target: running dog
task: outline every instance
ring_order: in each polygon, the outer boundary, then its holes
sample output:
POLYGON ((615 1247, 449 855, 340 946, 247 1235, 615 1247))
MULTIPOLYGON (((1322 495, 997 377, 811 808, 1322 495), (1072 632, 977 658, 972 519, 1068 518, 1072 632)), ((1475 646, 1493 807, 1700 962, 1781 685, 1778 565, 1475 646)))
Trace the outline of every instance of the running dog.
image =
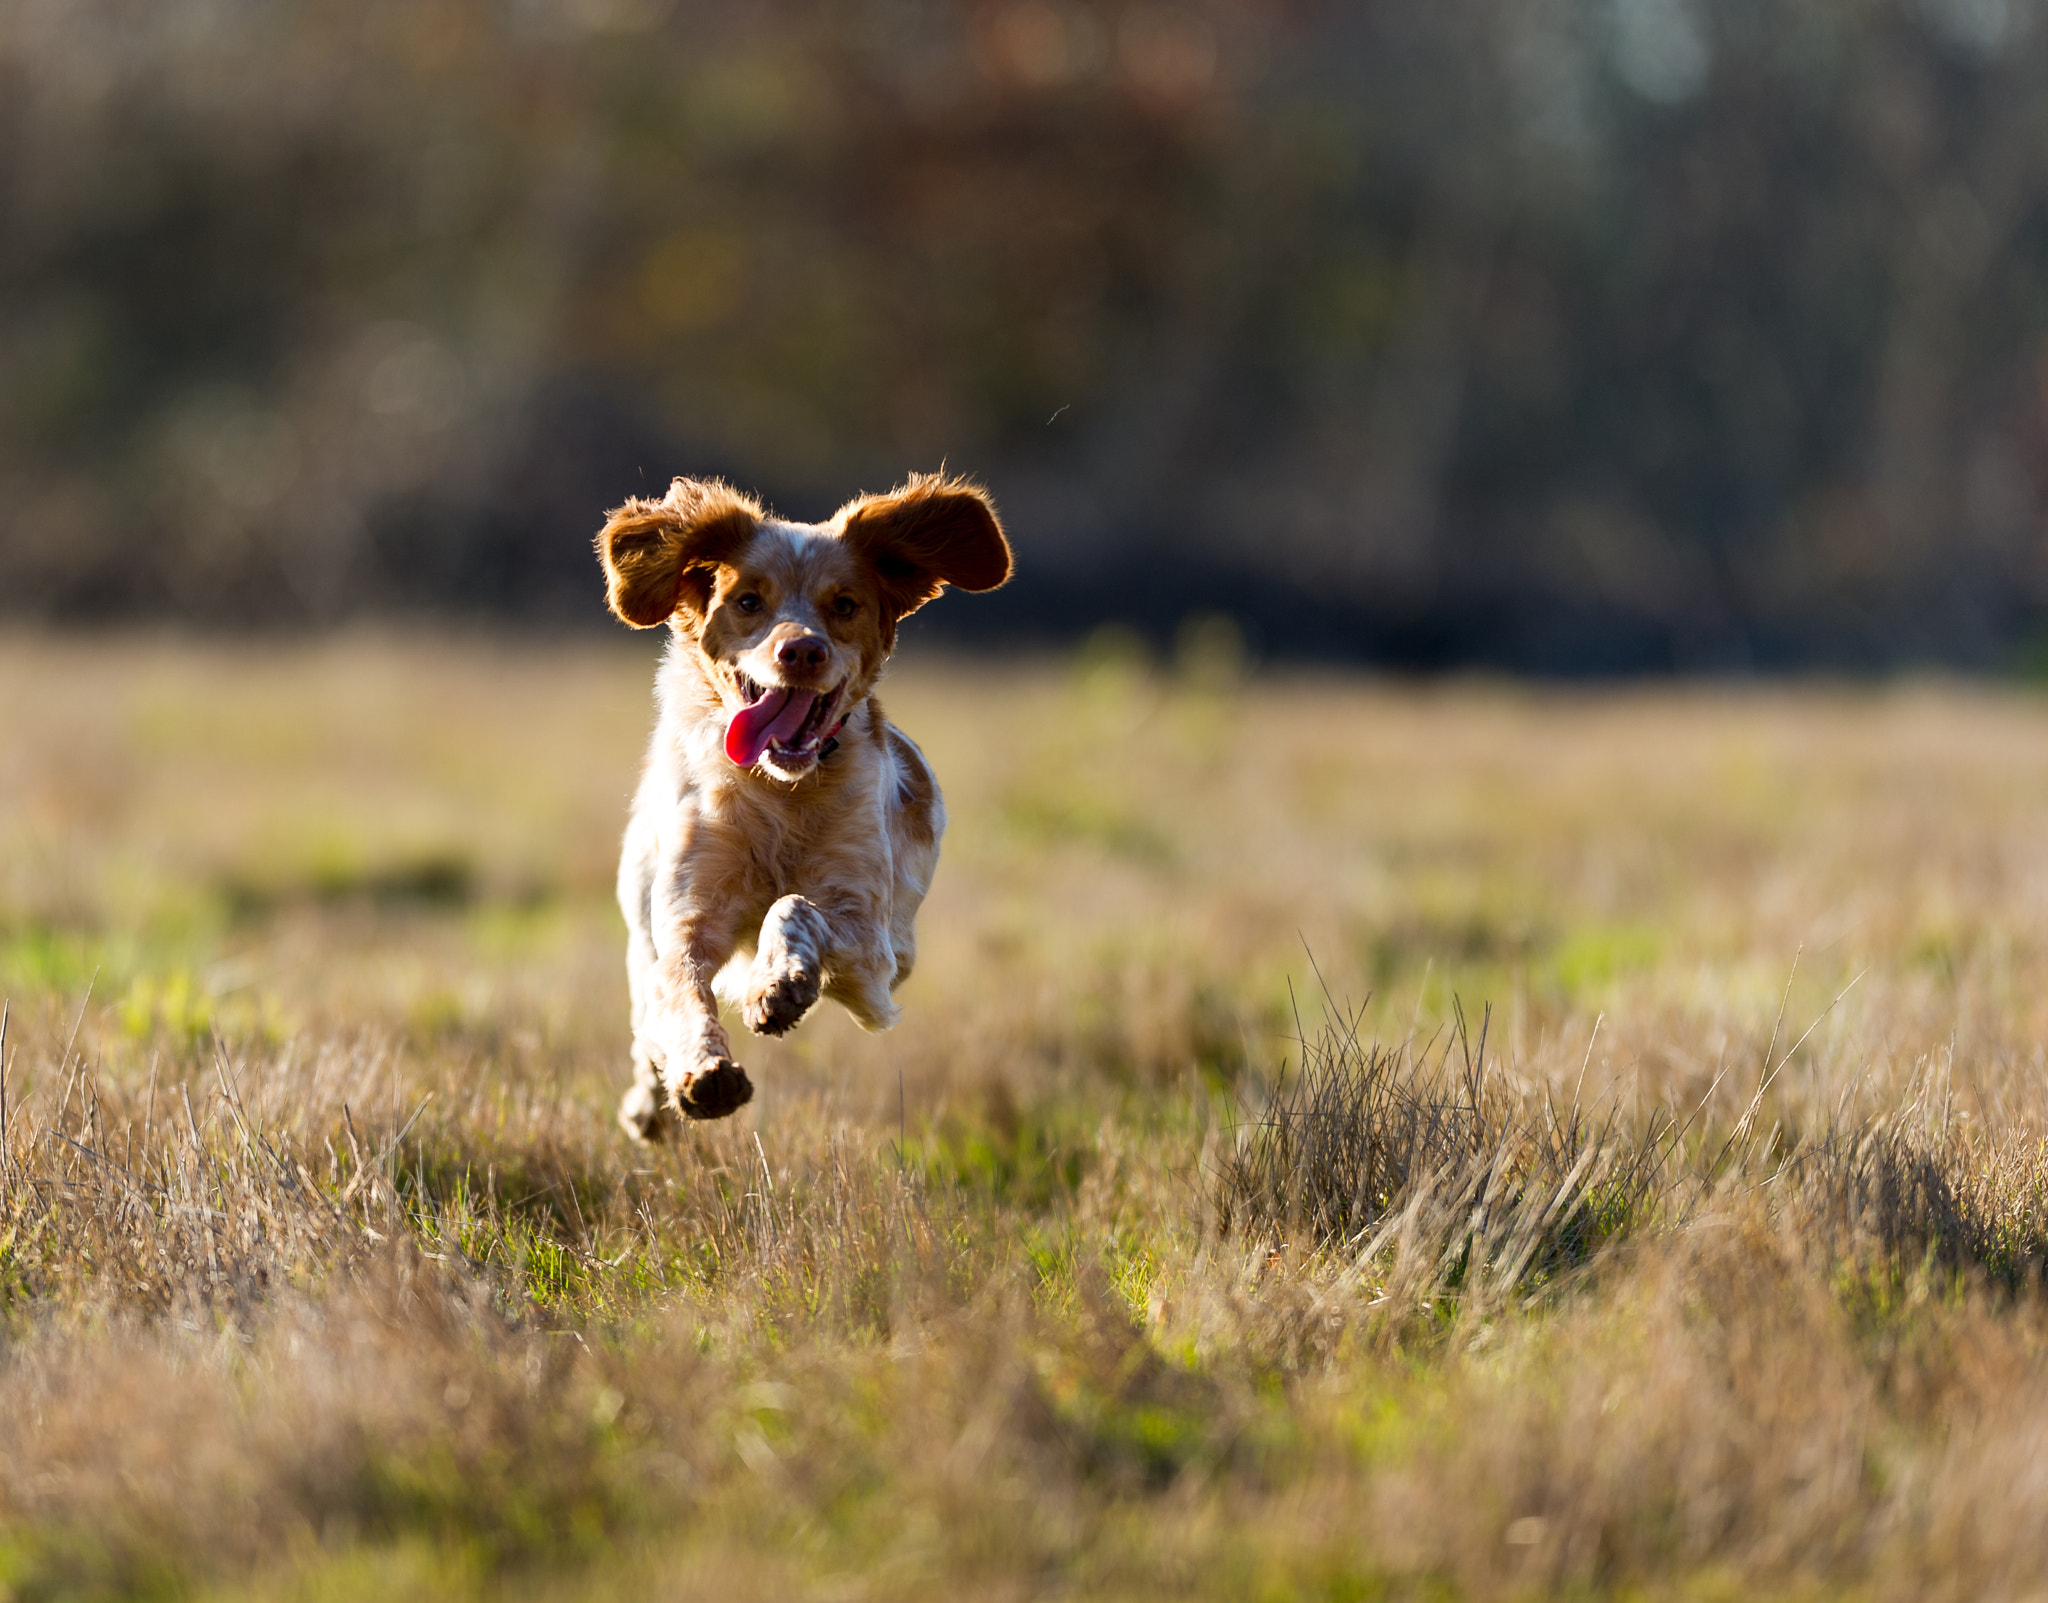
POLYGON ((917 747, 886 720, 873 692, 903 619, 950 586, 980 593, 1006 582, 1012 553, 988 495, 964 480, 918 475, 892 493, 853 499, 822 525, 785 522, 725 484, 677 478, 661 499, 634 498, 611 514, 597 539, 612 612, 635 628, 668 625, 671 637, 656 679, 657 723, 625 836, 617 890, 628 928, 634 1079, 620 1106, 620 1123, 635 1140, 661 1139, 676 1118, 722 1119, 752 1099, 752 1085, 719 1021, 718 997, 736 1005, 750 1031, 779 1036, 796 1026, 822 994, 842 1003, 865 1029, 888 1029, 899 1016, 892 994, 913 967, 916 915, 936 867, 946 811, 932 772, 917 747))

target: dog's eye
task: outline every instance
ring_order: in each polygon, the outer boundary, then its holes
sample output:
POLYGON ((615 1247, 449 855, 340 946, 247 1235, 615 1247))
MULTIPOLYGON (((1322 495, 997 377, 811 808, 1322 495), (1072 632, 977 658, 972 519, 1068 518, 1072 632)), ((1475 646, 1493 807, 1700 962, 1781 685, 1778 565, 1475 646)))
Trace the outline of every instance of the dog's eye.
POLYGON ((736 598, 735 603, 739 610, 746 613, 754 613, 760 611, 762 600, 758 593, 748 592, 740 595, 736 598))
POLYGON ((855 597, 848 595, 841 595, 833 602, 833 610, 836 616, 843 619, 853 617, 859 610, 859 602, 855 597))

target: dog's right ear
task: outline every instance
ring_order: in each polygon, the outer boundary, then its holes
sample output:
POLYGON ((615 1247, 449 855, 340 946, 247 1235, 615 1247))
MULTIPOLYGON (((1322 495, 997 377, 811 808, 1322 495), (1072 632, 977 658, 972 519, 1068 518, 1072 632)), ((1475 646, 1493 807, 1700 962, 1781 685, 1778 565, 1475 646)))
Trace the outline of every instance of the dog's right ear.
POLYGON ((595 542, 607 577, 607 599, 611 612, 633 627, 646 628, 666 622, 681 608, 701 616, 708 610, 715 571, 755 533, 763 513, 759 506, 721 482, 676 478, 662 499, 633 498, 610 513, 595 542))

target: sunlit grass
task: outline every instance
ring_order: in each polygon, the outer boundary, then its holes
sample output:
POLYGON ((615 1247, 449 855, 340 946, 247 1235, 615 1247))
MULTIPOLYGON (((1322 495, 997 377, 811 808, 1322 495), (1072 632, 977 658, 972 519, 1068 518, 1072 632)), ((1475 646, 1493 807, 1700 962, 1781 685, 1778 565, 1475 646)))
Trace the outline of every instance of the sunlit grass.
POLYGON ((756 1104, 657 1151, 617 1136, 626 1009, 611 861, 649 712, 642 652, 360 642, 287 650, 0 644, 0 992, 9 1002, 0 1194, 0 1594, 55 1596, 1025 1596, 1989 1595, 2034 1584, 2048 1504, 2025 1467, 2048 1420, 2040 1278, 2048 1253, 2048 708, 1987 690, 1551 694, 1153 670, 1115 641, 1068 665, 901 672, 886 693, 945 781, 954 820, 900 1029, 871 1039, 828 1011, 785 1042, 747 1042, 756 1104))

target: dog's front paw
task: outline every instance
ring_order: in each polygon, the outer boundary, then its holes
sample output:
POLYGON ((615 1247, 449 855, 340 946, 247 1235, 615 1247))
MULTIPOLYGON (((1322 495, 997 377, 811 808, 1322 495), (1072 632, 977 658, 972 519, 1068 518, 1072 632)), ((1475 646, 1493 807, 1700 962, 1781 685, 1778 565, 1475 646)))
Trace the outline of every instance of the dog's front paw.
POLYGON ((670 1101, 675 1110, 688 1119, 711 1120, 729 1116, 752 1099, 753 1088, 744 1068, 728 1059, 721 1057, 700 1064, 692 1073, 671 1079, 669 1086, 670 1101))
POLYGON ((788 957, 776 963, 757 961, 742 1008, 742 1017, 750 1032, 778 1037, 796 1026, 819 998, 822 979, 815 968, 788 957))

